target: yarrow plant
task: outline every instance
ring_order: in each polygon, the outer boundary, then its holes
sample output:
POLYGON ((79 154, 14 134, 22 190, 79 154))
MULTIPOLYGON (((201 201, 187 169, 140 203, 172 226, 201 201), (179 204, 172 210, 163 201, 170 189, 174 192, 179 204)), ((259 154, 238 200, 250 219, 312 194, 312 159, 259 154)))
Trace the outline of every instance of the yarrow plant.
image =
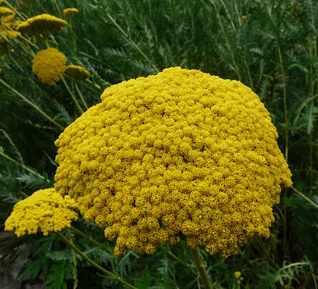
POLYGON ((191 250, 203 245, 210 255, 219 253, 224 258, 236 253, 239 247, 245 244, 249 238, 257 234, 268 239, 270 233, 269 228, 274 220, 272 207, 279 202, 281 186, 288 187, 292 185, 290 172, 276 141, 278 136, 267 111, 255 93, 238 81, 225 80, 196 70, 187 70, 177 67, 165 70, 157 75, 123 82, 106 89, 101 97, 102 102, 92 107, 67 128, 55 143, 59 147, 56 159, 59 165, 55 178, 55 190, 63 196, 68 195, 78 203, 79 209, 87 222, 95 222, 105 230, 105 237, 111 240, 117 237, 114 255, 120 256, 133 249, 141 253, 154 254, 158 244, 175 244, 184 238, 191 250))

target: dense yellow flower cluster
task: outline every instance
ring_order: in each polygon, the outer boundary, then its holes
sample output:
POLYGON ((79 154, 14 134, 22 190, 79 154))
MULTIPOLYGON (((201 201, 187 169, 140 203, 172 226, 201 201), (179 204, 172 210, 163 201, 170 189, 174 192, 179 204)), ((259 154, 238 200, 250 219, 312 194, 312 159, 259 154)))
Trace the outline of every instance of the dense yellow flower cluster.
POLYGON ((76 65, 71 65, 67 66, 64 72, 70 79, 76 82, 87 79, 90 77, 90 73, 84 67, 76 65))
POLYGON ((234 253, 255 233, 266 238, 270 235, 269 227, 274 220, 272 206, 278 203, 282 185, 288 187, 292 185, 290 172, 276 141, 278 136, 268 112, 255 93, 238 81, 225 80, 196 70, 187 70, 178 67, 167 69, 155 76, 126 81, 107 88, 101 96, 102 102, 92 107, 66 129, 55 143, 59 148, 56 160, 59 164, 55 178, 57 192, 75 199, 84 218, 89 222, 95 221, 101 228, 105 228, 105 235, 110 241, 117 237, 114 253, 118 256, 133 248, 142 253, 153 254, 158 244, 168 242, 174 245, 184 236, 189 247, 204 246, 211 255, 219 253, 225 258, 234 253))
POLYGON ((57 32, 61 32, 67 24, 68 23, 64 20, 59 18, 52 15, 46 14, 43 14, 30 18, 26 21, 21 23, 17 28, 17 32, 18 31, 24 34, 28 34, 30 36, 36 36, 41 35, 46 36, 57 32))
POLYGON ((35 192, 29 197, 15 204, 13 211, 6 221, 5 226, 5 231, 14 231, 18 237, 28 234, 36 234, 40 230, 44 235, 48 235, 51 232, 57 232, 62 230, 67 227, 70 227, 72 221, 78 219, 78 214, 74 211, 77 207, 74 201, 68 195, 64 198, 52 188, 49 189, 39 190, 35 192))
POLYGON ((63 15, 66 17, 71 17, 75 14, 79 13, 79 10, 76 8, 67 8, 63 10, 63 15))
POLYGON ((12 9, 4 7, 0 7, 0 20, 4 22, 7 22, 13 19, 15 15, 15 13, 12 9))
POLYGON ((54 48, 47 48, 49 49, 42 50, 37 52, 32 62, 32 71, 44 84, 54 85, 58 82, 60 78, 60 74, 64 72, 66 67, 66 57, 60 52, 54 48))

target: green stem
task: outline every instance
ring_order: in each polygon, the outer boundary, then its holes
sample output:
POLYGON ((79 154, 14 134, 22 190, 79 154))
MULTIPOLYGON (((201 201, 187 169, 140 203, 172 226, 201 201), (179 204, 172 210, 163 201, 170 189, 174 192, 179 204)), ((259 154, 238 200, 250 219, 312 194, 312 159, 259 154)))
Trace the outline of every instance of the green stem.
POLYGON ((124 280, 119 276, 116 275, 102 267, 96 263, 86 255, 78 248, 73 244, 65 237, 59 232, 55 232, 56 235, 68 246, 76 252, 85 260, 94 267, 103 273, 116 280, 127 286, 128 288, 137 289, 136 287, 130 284, 124 280))
POLYGON ((76 99, 75 95, 73 93, 70 89, 62 74, 60 75, 63 82, 68 91, 72 98, 74 102, 78 108, 82 115, 84 112, 76 99))
POLYGON ((0 78, 0 83, 1 83, 13 92, 18 96, 24 101, 34 108, 34 109, 51 122, 59 128, 59 129, 63 131, 64 129, 62 126, 49 116, 44 112, 36 105, 27 98, 20 93, 9 85, 4 81, 1 79, 0 78))
POLYGON ((80 97, 87 111, 88 107, 87 104, 78 86, 76 82, 75 85, 76 90, 80 97))
MULTIPOLYGON (((72 248, 71 251, 72 255, 72 259, 74 267, 72 271, 73 278, 74 282, 73 289, 76 289, 78 286, 78 282, 77 265, 77 261, 75 252, 72 248)), ((74 245, 74 244, 70 230, 66 230, 66 233, 68 238, 70 242, 74 245)))
POLYGON ((277 39, 277 47, 280 65, 282 77, 283 91, 283 99, 284 111, 285 131, 285 159, 287 163, 288 161, 288 148, 289 142, 288 137, 289 137, 288 118, 287 98, 286 86, 285 77, 285 72, 283 63, 283 59, 279 43, 278 38, 277 39))
POLYGON ((318 205, 310 199, 307 197, 302 193, 293 187, 290 188, 294 191, 304 199, 308 201, 311 205, 318 209, 318 205))
POLYGON ((213 289, 210 279, 205 268, 206 268, 206 265, 204 264, 200 255, 200 251, 198 246, 196 249, 191 249, 191 252, 197 267, 199 272, 200 277, 206 289, 213 289))
MULTIPOLYGON (((37 45, 36 45, 26 38, 21 34, 17 37, 24 39, 23 40, 25 41, 30 45, 34 47, 34 48, 38 50, 39 49, 37 45)), ((9 30, 13 32, 17 32, 9 26, 2 22, 2 26, 3 25, 9 30)))
POLYGON ((104 62, 103 62, 100 60, 84 52, 80 51, 79 54, 84 55, 84 56, 89 58, 105 66, 106 66, 108 65, 104 62))
POLYGON ((139 47, 126 33, 118 24, 109 14, 107 11, 107 9, 105 9, 105 13, 106 15, 111 21, 118 29, 130 44, 140 53, 153 68, 156 72, 159 72, 158 68, 154 65, 146 55, 139 47))
MULTIPOLYGON (((35 53, 31 50, 20 41, 15 38, 17 37, 11 37, 12 41, 13 41, 19 45, 24 51, 32 57, 34 57, 35 53)), ((10 35, 9 31, 6 27, 2 21, 1 24, 1 25, 4 30, 5 30, 8 35, 10 35)), ((0 32, 1 37, 10 45, 10 43, 9 39, 8 39, 1 33, 0 32)))
POLYGON ((5 4, 17 14, 15 15, 18 15, 21 19, 25 21, 27 19, 23 16, 21 16, 23 15, 19 13, 8 1, 4 0, 4 4, 5 4))
POLYGON ((97 241, 91 237, 87 235, 81 231, 76 228, 72 226, 71 228, 74 232, 83 237, 89 240, 93 243, 100 247, 101 248, 107 250, 105 251, 109 251, 109 249, 107 248, 102 244, 97 241))
POLYGON ((170 256, 182 265, 187 268, 190 272, 196 276, 198 276, 198 273, 194 272, 191 268, 191 265, 187 263, 182 260, 177 256, 174 254, 169 250, 168 253, 170 256))
POLYGON ((221 29, 222 31, 223 36, 225 41, 225 43, 230 54, 232 59, 235 70, 235 72, 239 80, 241 81, 241 76, 239 72, 239 69, 236 62, 233 51, 232 52, 231 46, 230 44, 224 28, 218 9, 216 5, 215 0, 210 0, 211 3, 214 7, 215 12, 221 29))
POLYGON ((259 237, 255 237, 256 240, 258 244, 261 249, 265 254, 267 258, 274 268, 277 270, 280 268, 270 256, 266 250, 266 249, 263 244, 261 240, 260 241, 259 237))
POLYGON ((17 165, 18 165, 23 169, 33 174, 34 175, 35 175, 44 180, 46 179, 41 175, 34 171, 28 167, 21 163, 20 163, 6 154, 4 152, 0 151, 0 156, 1 156, 10 161, 16 164, 17 165))

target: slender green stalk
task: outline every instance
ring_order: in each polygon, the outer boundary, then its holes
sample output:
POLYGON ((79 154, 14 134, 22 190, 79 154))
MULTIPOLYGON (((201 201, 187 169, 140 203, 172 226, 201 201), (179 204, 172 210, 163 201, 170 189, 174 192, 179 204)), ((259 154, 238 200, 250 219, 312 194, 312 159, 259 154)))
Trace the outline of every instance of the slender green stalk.
MULTIPOLYGON (((38 50, 39 48, 39 47, 26 38, 21 34, 20 33, 19 38, 21 38, 25 41, 30 45, 34 47, 34 48, 38 50)), ((3 24, 7 29, 13 32, 17 32, 5 23, 3 22, 1 23, 3 27, 3 24)))
MULTIPOLYGON (((75 252, 72 248, 71 251, 72 255, 72 259, 74 267, 72 271, 73 278, 74 282, 73 289, 76 289, 78 287, 78 283, 77 266, 77 261, 75 252)), ((72 237, 72 232, 71 234, 70 230, 66 230, 66 233, 69 241, 74 245, 74 243, 72 237)))
MULTIPOLYGON (((313 44, 313 50, 315 59, 317 59, 318 54, 317 43, 317 38, 315 33, 313 33, 313 40, 314 41, 310 41, 310 70, 311 88, 312 94, 311 96, 314 96, 315 92, 314 91, 315 82, 313 78, 314 77, 313 66, 314 60, 313 62, 312 55, 312 42, 313 44)), ((313 161, 313 131, 311 131, 310 134, 310 180, 311 188, 313 187, 314 181, 313 170, 314 172, 313 161)), ((310 6, 310 11, 311 23, 314 32, 316 31, 315 22, 315 18, 313 13, 312 0, 308 1, 310 6)), ((316 81, 317 89, 317 103, 318 101, 318 81, 316 81)), ((313 104, 313 99, 312 101, 312 106, 313 104)), ((311 36, 310 39, 311 40, 311 36)))
MULTIPOLYGON (((288 118, 287 97, 286 87, 285 76, 285 72, 282 54, 281 50, 278 36, 276 37, 277 45, 277 50, 279 58, 279 63, 281 70, 282 77, 283 93, 284 116, 285 126, 285 159, 287 163, 288 161, 288 157, 289 137, 288 118)), ((284 210, 284 214, 283 245, 284 255, 286 254, 286 250, 287 250, 286 246, 287 234, 287 207, 285 206, 284 210)), ((287 194, 288 190, 286 188, 285 192, 285 196, 287 199, 287 194)))
POLYGON ((28 195, 21 191, 19 193, 25 198, 30 197, 28 195))
MULTIPOLYGON (((41 93, 42 95, 46 97, 48 101, 51 101, 52 99, 48 97, 48 96, 35 82, 32 78, 29 78, 29 79, 34 85, 41 93)), ((21 72, 24 72, 24 70, 12 56, 11 53, 8 53, 7 55, 14 64, 19 68, 21 72)), ((31 64, 27 61, 29 60, 25 59, 22 55, 22 58, 27 64, 31 66, 31 64)))
POLYGON ((75 85, 76 90, 80 97, 87 111, 88 107, 87 104, 78 86, 76 82, 75 85))
POLYGON ((318 205, 310 199, 307 197, 302 193, 295 188, 293 187, 290 188, 294 191, 304 199, 308 201, 311 205, 318 209, 318 205))
POLYGON ((25 17, 16 10, 7 0, 4 0, 4 4, 5 4, 17 14, 15 15, 18 15, 21 19, 25 21, 26 19, 26 17, 25 17))
POLYGON ((119 25, 111 16, 108 12, 107 9, 105 9, 105 13, 106 15, 111 21, 118 29, 129 43, 139 52, 152 67, 156 72, 159 72, 158 68, 156 67, 154 63, 152 63, 148 57, 146 55, 139 47, 126 33, 119 25))
POLYGON ((136 287, 130 284, 121 278, 120 276, 116 275, 102 267, 96 263, 85 254, 78 248, 59 232, 55 232, 55 233, 63 242, 77 253, 86 261, 94 267, 106 275, 118 281, 128 287, 128 288, 137 289, 136 287))
POLYGON ((62 12, 62 11, 56 0, 53 0, 53 1, 58 12, 60 17, 63 17, 62 12))
POLYGON ((76 228, 72 226, 71 228, 74 232, 83 237, 89 240, 93 243, 100 247, 101 248, 107 250, 105 251, 109 251, 109 249, 107 248, 102 244, 97 241, 91 237, 87 235, 81 231, 76 228))
POLYGON ((7 53, 7 54, 10 59, 20 70, 21 71, 23 71, 23 69, 13 57, 12 57, 10 53, 7 53))
POLYGON ((241 81, 241 77, 238 66, 237 65, 234 55, 233 50, 232 52, 231 46, 230 44, 224 28, 218 9, 216 5, 215 0, 210 0, 211 3, 214 7, 215 12, 221 29, 222 31, 223 36, 225 41, 225 43, 230 54, 232 59, 235 70, 235 72, 239 80, 241 81))
POLYGON ((106 66, 108 65, 104 62, 86 53, 82 51, 80 51, 79 54, 84 55, 84 56, 89 58, 105 66, 106 66))
POLYGON ((200 251, 198 246, 196 249, 191 249, 191 252, 197 267, 199 272, 200 277, 205 288, 208 289, 213 289, 210 279, 205 268, 206 268, 206 265, 203 263, 202 258, 200 255, 200 251))
MULTIPOLYGON (((31 50, 20 41, 15 38, 17 37, 11 37, 12 41, 13 41, 19 45, 24 51, 32 57, 34 57, 35 53, 31 50)), ((10 35, 9 31, 6 26, 2 21, 1 24, 1 25, 4 30, 10 35)), ((10 41, 1 33, 0 32, 1 37, 9 44, 10 44, 10 41)))
POLYGON ((233 20, 228 10, 226 5, 225 4, 223 0, 220 0, 220 1, 222 4, 229 19, 231 25, 234 31, 235 29, 236 31, 236 28, 234 24, 233 20))
POLYGON ((24 101, 34 108, 34 109, 51 122, 57 127, 61 130, 64 130, 63 126, 62 126, 49 116, 42 110, 36 105, 27 98, 20 93, 9 85, 4 81, 1 79, 0 78, 0 83, 1 83, 6 87, 16 94, 18 96, 24 101))
POLYGON ((18 165, 23 169, 33 174, 34 175, 35 175, 44 180, 46 179, 41 175, 34 171, 28 167, 24 165, 24 164, 17 161, 6 154, 4 152, 0 151, 0 156, 1 156, 10 161, 16 164, 17 165, 18 165))
POLYGON ((102 92, 101 87, 98 85, 94 83, 89 80, 84 80, 86 81, 81 84, 85 87, 91 91, 95 93, 96 93, 99 97, 102 92), (95 88, 100 90, 101 91, 97 91, 95 90, 90 86, 94 86, 95 88), (85 83, 86 82, 90 85, 88 85, 85 83))
POLYGON ((177 256, 170 251, 172 250, 169 250, 168 253, 170 256, 182 265, 187 268, 190 272, 196 276, 198 276, 198 273, 194 272, 191 267, 192 267, 191 265, 187 263, 182 260, 177 256))
POLYGON ((287 98, 286 86, 285 77, 285 72, 282 54, 280 47, 279 41, 277 36, 277 49, 279 58, 279 62, 281 70, 282 77, 283 93, 283 99, 284 111, 285 131, 285 159, 287 163, 288 161, 288 155, 289 137, 288 118, 287 98))
POLYGON ((269 261, 276 270, 278 270, 280 268, 271 257, 268 253, 262 242, 259 238, 260 237, 255 237, 256 240, 259 246, 263 252, 263 254, 264 252, 266 256, 269 261))
POLYGON ((315 285, 315 289, 318 288, 316 277, 317 277, 315 273, 312 273, 313 280, 315 285))
POLYGON ((60 76, 64 84, 72 98, 74 102, 78 108, 81 113, 83 114, 84 112, 81 107, 77 100, 76 99, 75 95, 73 93, 65 80, 62 74, 60 76))

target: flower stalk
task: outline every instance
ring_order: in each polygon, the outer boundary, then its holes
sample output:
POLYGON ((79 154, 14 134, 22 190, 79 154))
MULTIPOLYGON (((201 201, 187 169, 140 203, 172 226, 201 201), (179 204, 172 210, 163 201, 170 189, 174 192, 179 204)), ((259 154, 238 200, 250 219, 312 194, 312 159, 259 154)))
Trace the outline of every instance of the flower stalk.
POLYGON ((48 115, 36 105, 31 101, 19 92, 13 88, 4 81, 1 79, 0 78, 0 83, 2 84, 13 92, 18 96, 24 101, 34 108, 34 109, 51 122, 57 127, 61 130, 64 130, 64 127, 58 123, 48 115))
POLYGON ((199 247, 196 247, 196 249, 191 249, 191 252, 194 260, 198 269, 199 274, 203 284, 206 289, 213 289, 211 282, 206 270, 206 266, 203 261, 201 256, 200 253, 199 247))
POLYGON ((65 86, 73 100, 76 105, 81 113, 82 115, 84 112, 80 105, 76 99, 75 95, 73 93, 67 83, 65 79, 61 73, 60 77, 62 80, 65 86))
POLYGON ((120 276, 116 275, 102 267, 96 263, 85 254, 71 242, 59 232, 55 232, 55 233, 59 239, 60 238, 63 242, 77 253, 86 261, 100 271, 110 277, 118 281, 123 284, 129 288, 133 289, 137 289, 136 287, 130 284, 121 278, 120 276))

